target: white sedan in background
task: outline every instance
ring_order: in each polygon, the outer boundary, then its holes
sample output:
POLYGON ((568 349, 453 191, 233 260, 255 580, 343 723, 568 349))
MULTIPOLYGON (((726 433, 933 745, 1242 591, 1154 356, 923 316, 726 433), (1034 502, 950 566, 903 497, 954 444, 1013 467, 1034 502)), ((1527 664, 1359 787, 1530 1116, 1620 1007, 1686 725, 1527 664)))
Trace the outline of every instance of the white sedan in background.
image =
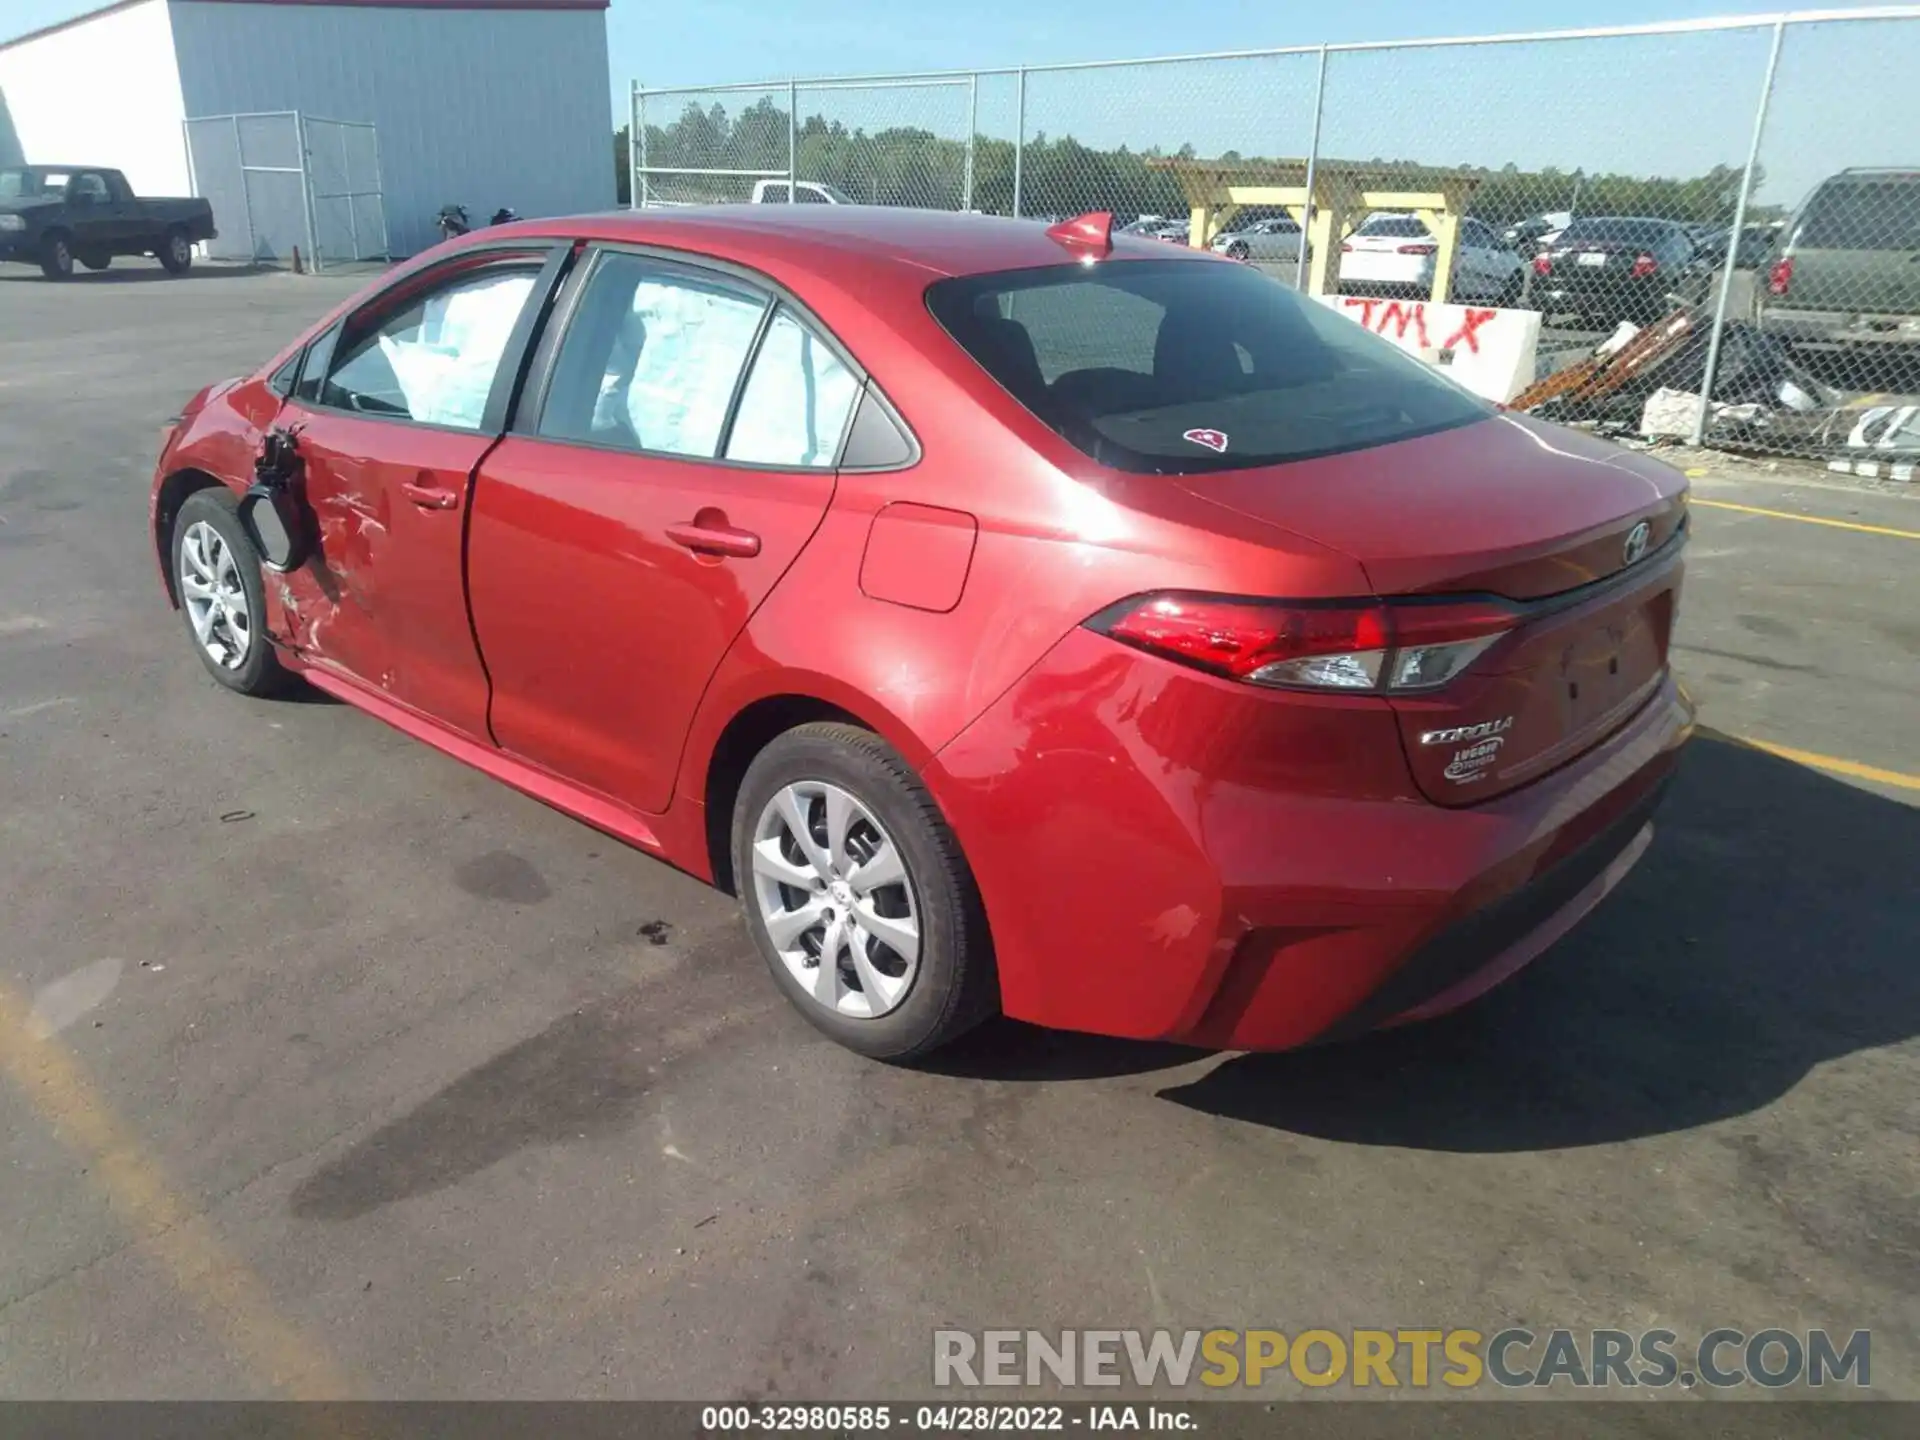
POLYGON ((1299 225, 1290 217, 1277 217, 1255 221, 1248 225, 1224 231, 1213 238, 1210 247, 1214 252, 1241 261, 1298 261, 1301 251, 1301 231, 1299 225))
MULTIPOLYGON (((1439 243, 1416 216, 1405 214, 1374 214, 1343 243, 1339 273, 1341 289, 1347 293, 1408 292, 1423 298, 1431 292, 1439 243)), ((1450 297, 1455 302, 1468 301, 1508 306, 1519 302, 1525 282, 1524 263, 1487 224, 1467 216, 1460 220, 1450 297)))

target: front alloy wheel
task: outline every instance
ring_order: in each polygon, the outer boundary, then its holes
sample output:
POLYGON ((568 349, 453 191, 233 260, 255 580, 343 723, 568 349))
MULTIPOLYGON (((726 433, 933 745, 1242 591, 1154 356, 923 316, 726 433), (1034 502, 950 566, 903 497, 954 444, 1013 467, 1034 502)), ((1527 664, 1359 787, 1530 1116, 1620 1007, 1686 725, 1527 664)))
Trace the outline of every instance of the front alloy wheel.
POLYGON ((253 643, 254 625, 248 598, 234 554, 224 538, 207 521, 196 521, 186 529, 179 547, 179 593, 196 638, 208 657, 224 670, 239 670, 246 662, 253 643))
POLYGON ((912 986, 918 969, 921 940, 914 886, 899 848, 873 813, 848 791, 825 781, 800 781, 785 785, 763 806, 752 840, 752 889, 769 939, 783 965, 818 1006, 849 1018, 874 1019, 895 1010, 912 986))

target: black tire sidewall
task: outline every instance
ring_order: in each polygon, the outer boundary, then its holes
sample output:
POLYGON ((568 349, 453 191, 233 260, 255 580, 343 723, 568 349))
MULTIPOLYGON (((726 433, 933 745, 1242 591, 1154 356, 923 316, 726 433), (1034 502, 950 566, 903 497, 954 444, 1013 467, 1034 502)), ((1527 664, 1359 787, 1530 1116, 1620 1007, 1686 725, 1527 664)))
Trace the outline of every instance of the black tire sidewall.
POLYGON ((761 752, 744 776, 734 807, 731 850, 736 888, 750 934, 777 985, 816 1028, 856 1052, 878 1059, 906 1059, 928 1052, 970 1028, 994 1009, 986 926, 971 877, 955 841, 909 766, 877 737, 849 726, 809 725, 780 736, 761 752), (900 850, 910 877, 921 934, 919 967, 907 997, 892 1011, 876 1020, 847 1017, 826 1011, 795 979, 767 936, 754 887, 750 851, 754 828, 765 805, 783 786, 803 780, 824 781, 848 790, 874 813, 900 850))
POLYGON ((102 271, 110 267, 112 257, 109 252, 96 252, 90 251, 83 254, 76 251, 74 258, 88 269, 95 271, 102 271))
POLYGON ((158 252, 158 257, 163 267, 170 273, 177 275, 185 274, 191 267, 192 255, 190 242, 185 246, 180 256, 176 257, 175 252, 176 243, 185 239, 185 232, 175 229, 166 235, 158 252))
POLYGON ((238 521, 236 498, 223 487, 212 487, 192 493, 179 509, 168 548, 172 584, 179 587, 181 570, 180 553, 186 532, 196 522, 206 522, 216 530, 235 555, 248 605, 253 632, 246 661, 233 670, 218 664, 198 640, 184 596, 180 597, 180 611, 190 644, 207 671, 221 686, 246 695, 271 694, 284 680, 286 673, 266 632, 266 602, 264 580, 258 554, 238 521))

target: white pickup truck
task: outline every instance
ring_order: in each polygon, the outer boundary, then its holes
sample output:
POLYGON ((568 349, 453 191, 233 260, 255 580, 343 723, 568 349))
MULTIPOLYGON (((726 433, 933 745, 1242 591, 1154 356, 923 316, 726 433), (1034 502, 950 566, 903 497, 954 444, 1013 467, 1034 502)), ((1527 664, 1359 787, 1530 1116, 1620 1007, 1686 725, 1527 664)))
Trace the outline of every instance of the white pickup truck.
MULTIPOLYGON (((805 204, 827 204, 848 205, 856 203, 833 185, 820 182, 799 181, 794 183, 791 202, 805 204)), ((790 204, 789 180, 784 179, 762 179, 755 182, 750 203, 761 204, 790 204)))

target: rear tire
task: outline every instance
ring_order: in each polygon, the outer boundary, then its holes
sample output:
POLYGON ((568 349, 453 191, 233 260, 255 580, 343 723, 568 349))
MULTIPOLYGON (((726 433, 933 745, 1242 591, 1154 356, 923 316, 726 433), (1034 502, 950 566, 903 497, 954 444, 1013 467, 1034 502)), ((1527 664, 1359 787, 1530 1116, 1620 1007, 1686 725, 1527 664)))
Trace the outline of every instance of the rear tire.
POLYGON ((1227 248, 1225 252, 1228 257, 1235 260, 1244 262, 1250 258, 1250 249, 1244 242, 1233 242, 1227 248))
POLYGON ((193 492, 179 508, 169 546, 174 582, 182 613, 196 654, 216 681, 229 690, 255 697, 280 693, 291 680, 265 630, 266 602, 259 556, 237 519, 237 499, 225 487, 215 486, 193 492))
POLYGON ((70 239, 64 232, 54 232, 42 240, 40 263, 44 275, 50 280, 65 280, 71 278, 74 268, 74 256, 70 239))
POLYGON ((1496 308, 1513 308, 1521 302, 1525 288, 1525 271, 1519 271, 1509 278, 1497 293, 1494 301, 1496 308))
POLYGON ((168 231, 156 253, 156 257, 167 272, 177 276, 186 274, 191 266, 193 257, 191 241, 183 228, 175 227, 168 231))
POLYGON ((816 1028, 857 1053, 890 1061, 920 1057, 955 1039, 998 1010, 991 942, 977 889, 956 839, 920 779, 895 750, 871 732, 843 723, 813 723, 783 733, 765 747, 748 767, 735 802, 732 832, 734 876, 749 930, 777 985, 816 1028), (795 819, 808 833, 802 845, 795 819), (769 921, 782 929, 777 942, 769 921), (911 936, 911 956, 901 937, 911 936))

